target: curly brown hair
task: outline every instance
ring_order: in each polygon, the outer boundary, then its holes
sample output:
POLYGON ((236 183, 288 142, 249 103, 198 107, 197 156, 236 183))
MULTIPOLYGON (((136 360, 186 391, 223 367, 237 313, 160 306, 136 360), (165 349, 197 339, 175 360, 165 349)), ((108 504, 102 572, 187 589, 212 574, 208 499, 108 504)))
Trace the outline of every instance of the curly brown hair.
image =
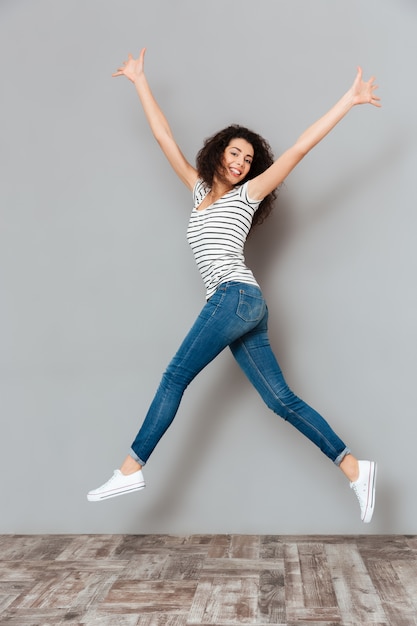
MULTIPOLYGON (((258 134, 245 127, 235 124, 233 124, 216 133, 205 140, 203 146, 198 153, 196 159, 196 167, 200 178, 210 187, 212 187, 214 177, 221 169, 221 164, 224 151, 233 139, 243 139, 252 145, 254 151, 254 155, 250 169, 246 177, 240 184, 257 176, 267 169, 274 161, 274 157, 270 146, 268 142, 258 134)), ((276 189, 263 199, 254 215, 252 227, 261 224, 268 216, 272 210, 277 193, 276 189)))

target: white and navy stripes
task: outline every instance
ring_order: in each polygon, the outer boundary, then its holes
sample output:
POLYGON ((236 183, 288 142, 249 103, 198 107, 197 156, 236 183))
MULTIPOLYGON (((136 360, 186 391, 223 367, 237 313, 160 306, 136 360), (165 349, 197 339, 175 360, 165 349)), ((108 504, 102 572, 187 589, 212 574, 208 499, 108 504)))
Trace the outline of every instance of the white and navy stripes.
POLYGON ((203 181, 197 180, 193 191, 194 207, 191 214, 187 232, 187 237, 206 288, 206 298, 210 298, 221 283, 233 280, 258 285, 250 269, 246 266, 244 256, 244 245, 252 223, 253 216, 261 201, 250 200, 247 194, 247 183, 235 188, 201 211, 196 210, 210 190, 203 181))

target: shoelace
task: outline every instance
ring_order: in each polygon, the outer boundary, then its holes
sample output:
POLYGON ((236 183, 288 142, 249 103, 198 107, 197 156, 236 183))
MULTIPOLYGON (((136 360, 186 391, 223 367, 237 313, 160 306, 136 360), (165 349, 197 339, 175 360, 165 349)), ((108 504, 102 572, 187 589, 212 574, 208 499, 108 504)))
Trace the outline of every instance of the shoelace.
POLYGON ((365 492, 366 491, 362 490, 362 494, 357 484, 356 483, 352 483, 352 488, 358 500, 360 505, 361 512, 362 514, 366 506, 366 499, 364 498, 365 492))
POLYGON ((109 485, 116 478, 117 474, 117 470, 115 470, 113 474, 107 482, 102 485, 102 487, 100 487, 100 489, 105 487, 109 485))

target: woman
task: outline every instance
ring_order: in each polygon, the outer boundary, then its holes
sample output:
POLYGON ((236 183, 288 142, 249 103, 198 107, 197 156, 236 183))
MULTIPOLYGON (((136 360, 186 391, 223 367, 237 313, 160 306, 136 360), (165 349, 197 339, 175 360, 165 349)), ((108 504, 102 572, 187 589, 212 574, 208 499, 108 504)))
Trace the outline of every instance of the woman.
POLYGON ((373 77, 365 83, 360 67, 352 86, 330 110, 303 133, 291 148, 274 161, 268 143, 250 130, 236 125, 226 128, 207 140, 197 156, 196 169, 187 161, 174 139, 169 124, 152 94, 144 72, 145 48, 135 60, 131 54, 113 76, 125 76, 134 83, 152 132, 172 167, 182 181, 193 193, 194 203, 187 234, 206 288, 207 301, 195 323, 165 372, 147 415, 128 455, 120 467, 103 486, 88 492, 89 501, 97 501, 139 490, 145 486, 142 469, 160 439, 174 419, 184 391, 196 375, 228 345, 249 379, 272 410, 292 424, 322 450, 344 472, 359 500, 362 521, 369 522, 373 514, 375 497, 376 463, 369 461, 358 461, 322 417, 293 393, 288 387, 269 344, 267 329, 267 308, 260 289, 250 269, 244 263, 243 248, 250 228, 264 219, 271 209, 276 190, 301 159, 331 131, 353 106, 366 103, 380 107, 373 77))

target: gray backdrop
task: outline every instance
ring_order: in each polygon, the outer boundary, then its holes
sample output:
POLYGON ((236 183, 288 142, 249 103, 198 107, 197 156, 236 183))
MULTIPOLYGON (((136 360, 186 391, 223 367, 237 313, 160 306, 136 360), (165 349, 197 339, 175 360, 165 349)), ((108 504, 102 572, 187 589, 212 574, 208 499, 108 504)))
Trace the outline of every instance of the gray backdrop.
POLYGON ((160 0, 0 0, 1 152, 0 326, 1 462, 2 472, 0 533, 363 533, 416 533, 417 511, 415 487, 416 394, 416 171, 415 76, 417 8, 413 0, 276 0, 242 1, 160 0), (180 413, 146 468, 147 488, 141 493, 100 503, 87 503, 86 492, 105 481, 125 456, 166 365, 203 303, 204 291, 184 235, 192 202, 188 191, 176 179, 151 136, 131 83, 110 76, 130 50, 134 54, 147 45, 147 75, 185 154, 191 161, 206 136, 233 121, 248 125, 267 137, 277 155, 349 88, 358 64, 377 76, 384 108, 357 107, 287 180, 274 215, 249 241, 247 256, 266 294, 271 314, 271 339, 290 386, 324 415, 358 456, 379 460, 378 508, 371 526, 361 525, 358 505, 340 471, 294 429, 268 411, 227 352, 201 374, 186 393, 180 413))

